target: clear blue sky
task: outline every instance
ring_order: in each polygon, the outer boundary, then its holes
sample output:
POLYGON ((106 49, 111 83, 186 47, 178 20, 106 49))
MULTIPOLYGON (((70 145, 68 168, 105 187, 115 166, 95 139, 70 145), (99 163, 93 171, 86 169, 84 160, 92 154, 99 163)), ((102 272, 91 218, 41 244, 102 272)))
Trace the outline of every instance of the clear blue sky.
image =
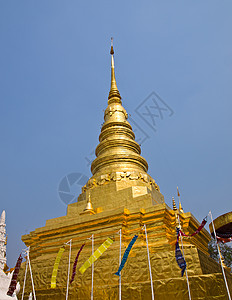
POLYGON ((167 204, 171 205, 171 197, 176 195, 176 186, 179 186, 184 210, 192 212, 200 222, 211 208, 214 217, 231 210, 232 141, 231 136, 232 87, 232 44, 231 37, 232 19, 232 1, 172 1, 80 1, 72 0, 28 1, 0 1, 0 102, 0 132, 1 136, 0 159, 1 210, 6 209, 8 241, 8 265, 12 268, 23 245, 20 236, 44 225, 46 220, 66 214, 66 205, 59 199, 58 186, 62 178, 69 173, 78 172, 90 177, 91 173, 85 158, 95 149, 103 120, 103 111, 106 107, 110 81, 110 36, 114 37, 117 84, 127 111, 149 137, 142 145, 142 154, 149 162, 149 173, 159 185, 167 204), (156 132, 136 113, 136 109, 154 90, 172 110, 174 115, 165 114, 163 120, 156 118, 156 132))

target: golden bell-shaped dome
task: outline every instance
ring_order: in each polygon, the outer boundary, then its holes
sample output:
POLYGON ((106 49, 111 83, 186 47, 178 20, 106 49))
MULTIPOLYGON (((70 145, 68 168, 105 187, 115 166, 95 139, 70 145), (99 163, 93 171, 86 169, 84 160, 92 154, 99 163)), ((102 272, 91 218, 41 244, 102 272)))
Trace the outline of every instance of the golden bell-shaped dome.
POLYGON ((88 194, 88 198, 86 206, 81 214, 95 214, 91 201, 90 196, 90 194, 88 194))

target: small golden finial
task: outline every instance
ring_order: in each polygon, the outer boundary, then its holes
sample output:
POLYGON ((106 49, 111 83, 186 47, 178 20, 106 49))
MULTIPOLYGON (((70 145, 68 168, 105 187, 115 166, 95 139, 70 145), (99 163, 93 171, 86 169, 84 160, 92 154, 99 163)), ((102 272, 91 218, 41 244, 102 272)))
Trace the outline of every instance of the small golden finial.
POLYGON ((117 103, 121 103, 121 97, 117 87, 115 76, 114 63, 114 54, 113 43, 113 39, 111 36, 111 48, 110 52, 111 56, 111 86, 108 99, 108 104, 116 102, 117 103))
POLYGON ((90 193, 88 193, 88 198, 86 206, 82 213, 83 214, 89 214, 87 213, 91 214, 95 214, 91 201, 90 197, 90 193))
POLYGON ((176 227, 180 228, 181 230, 181 227, 179 219, 179 212, 176 206, 175 200, 173 196, 172 198, 173 206, 173 210, 175 214, 175 219, 176 227))
POLYGON ((172 197, 173 207, 173 209, 176 213, 177 209, 174 197, 172 197))
POLYGON ((177 185, 177 193, 179 200, 179 213, 184 213, 181 203, 180 198, 180 193, 177 185))

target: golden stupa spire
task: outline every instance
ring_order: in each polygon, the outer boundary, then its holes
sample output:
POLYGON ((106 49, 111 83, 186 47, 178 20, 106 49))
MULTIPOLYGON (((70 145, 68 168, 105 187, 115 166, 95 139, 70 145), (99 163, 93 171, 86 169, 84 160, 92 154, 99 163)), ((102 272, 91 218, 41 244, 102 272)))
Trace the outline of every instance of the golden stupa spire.
POLYGON ((100 142, 96 148, 95 153, 97 157, 91 164, 91 170, 93 175, 107 175, 117 172, 147 172, 148 165, 145 159, 140 155, 141 151, 140 145, 135 140, 135 136, 131 126, 128 121, 128 115, 124 107, 122 106, 121 97, 116 84, 114 66, 114 51, 111 39, 111 86, 108 99, 108 105, 104 114, 104 122, 101 129, 101 133, 99 137, 100 142))
POLYGON ((110 52, 111 56, 111 85, 109 94, 108 101, 109 104, 114 102, 118 102, 121 103, 121 97, 117 87, 115 76, 114 56, 113 42, 113 38, 111 38, 111 48, 110 52))

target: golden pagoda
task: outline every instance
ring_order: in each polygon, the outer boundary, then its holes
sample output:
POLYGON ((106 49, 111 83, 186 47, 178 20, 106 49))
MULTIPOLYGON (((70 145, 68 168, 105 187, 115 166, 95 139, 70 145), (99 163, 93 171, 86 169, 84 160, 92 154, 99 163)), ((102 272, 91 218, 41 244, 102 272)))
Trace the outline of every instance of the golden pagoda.
MULTIPOLYGON (((91 169, 93 175, 83 187, 82 192, 75 203, 68 205, 66 216, 47 220, 46 225, 22 237, 23 242, 30 248, 30 257, 37 300, 59 299, 65 300, 67 280, 69 255, 68 246, 61 259, 57 275, 57 283, 56 288, 51 289, 51 278, 54 264, 59 248, 72 239, 71 267, 73 265, 76 255, 82 244, 86 244, 82 251, 77 264, 77 273, 74 281, 69 286, 69 299, 90 299, 91 291, 92 273, 90 268, 82 275, 78 270, 92 253, 92 246, 90 238, 93 234, 95 251, 109 236, 114 242, 110 247, 94 264, 94 276, 93 299, 119 299, 119 277, 113 274, 118 270, 119 262, 119 229, 122 234, 122 255, 135 233, 139 236, 130 253, 121 277, 121 287, 122 299, 136 299, 141 300, 152 299, 145 234, 142 228, 145 223, 147 231, 154 291, 154 296, 156 300, 188 299, 188 292, 186 278, 181 276, 181 271, 176 262, 175 255, 175 248, 177 219, 180 220, 182 230, 187 234, 193 233, 200 224, 190 212, 184 213, 182 207, 172 209, 166 204, 158 186, 154 179, 147 174, 148 166, 146 161, 141 155, 140 145, 135 141, 135 136, 131 126, 128 121, 128 115, 122 104, 121 97, 116 84, 114 60, 114 49, 111 45, 111 85, 108 100, 108 105, 104 114, 104 121, 99 138, 99 143, 96 149, 96 159, 92 162, 91 169)), ((220 267, 208 254, 208 243, 210 239, 210 235, 204 228, 199 234, 191 238, 183 238, 185 256, 192 299, 227 299, 227 294, 220 267)), ((30 280, 27 280, 25 299, 29 295, 31 288, 30 280)), ((231 276, 227 273, 230 290, 232 287, 231 276)), ((20 275, 22 287, 25 266, 20 275)))

